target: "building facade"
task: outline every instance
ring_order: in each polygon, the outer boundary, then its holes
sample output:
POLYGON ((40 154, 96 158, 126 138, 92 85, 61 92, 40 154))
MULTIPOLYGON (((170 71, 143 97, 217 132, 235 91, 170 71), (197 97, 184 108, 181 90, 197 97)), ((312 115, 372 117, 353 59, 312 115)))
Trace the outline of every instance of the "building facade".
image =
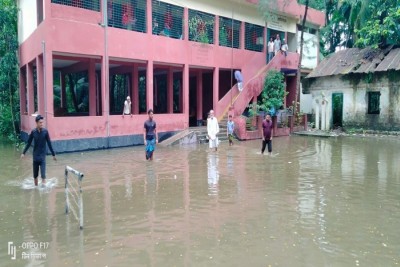
MULTIPOLYGON (((288 102, 295 97, 295 79, 298 59, 297 48, 298 25, 303 7, 295 1, 283 6, 266 22, 259 13, 256 1, 245 0, 210 1, 206 0, 44 0, 19 0, 19 31, 21 131, 24 139, 34 126, 34 120, 31 115, 37 113, 42 114, 46 119, 46 126, 50 131, 56 152, 64 152, 143 144, 143 123, 148 109, 153 108, 161 140, 177 132, 203 123, 209 109, 214 109, 218 117, 222 118, 230 111, 237 116, 241 114, 250 102, 258 96, 262 88, 260 80, 270 68, 279 69, 287 73, 288 102), (288 41, 290 54, 286 57, 280 55, 267 65, 266 39, 278 33, 288 41), (244 78, 244 89, 241 94, 237 89, 233 74, 233 70, 240 70, 244 78), (132 100, 132 116, 122 116, 124 101, 128 95, 132 100)), ((317 37, 319 27, 325 22, 323 13, 310 9, 308 19, 308 33, 317 37)), ((318 55, 317 47, 308 59, 318 55)))
POLYGON ((400 131, 400 96, 399 92, 400 82, 400 48, 389 49, 375 49, 367 48, 363 49, 353 48, 341 51, 324 60, 320 64, 306 79, 304 86, 312 98, 312 105, 315 116, 315 125, 317 129, 328 130, 340 127, 370 130, 400 131))

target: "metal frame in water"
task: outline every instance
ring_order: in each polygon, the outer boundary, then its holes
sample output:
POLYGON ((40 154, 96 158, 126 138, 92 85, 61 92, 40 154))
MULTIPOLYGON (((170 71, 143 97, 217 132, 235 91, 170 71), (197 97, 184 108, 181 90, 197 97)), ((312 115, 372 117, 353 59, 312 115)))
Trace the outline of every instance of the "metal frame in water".
POLYGON ((65 210, 67 215, 71 209, 79 223, 81 231, 83 228, 83 207, 82 188, 81 186, 84 175, 84 174, 76 170, 69 166, 65 166, 65 189, 66 203, 65 210), (75 211, 70 204, 70 199, 69 195, 70 191, 73 198, 72 192, 76 195, 74 199, 73 197, 74 203, 75 202, 79 209, 79 219, 75 211), (69 182, 69 178, 68 175, 69 171, 75 175, 78 186, 78 190, 69 182), (75 199, 78 198, 78 203, 75 199))

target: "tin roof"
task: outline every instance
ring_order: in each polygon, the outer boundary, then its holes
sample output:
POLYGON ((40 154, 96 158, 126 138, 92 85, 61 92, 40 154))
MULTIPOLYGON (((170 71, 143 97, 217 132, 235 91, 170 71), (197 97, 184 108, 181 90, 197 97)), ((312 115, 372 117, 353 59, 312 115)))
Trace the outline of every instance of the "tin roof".
POLYGON ((328 58, 324 59, 306 78, 312 78, 342 74, 357 73, 366 73, 383 71, 394 70, 400 70, 400 48, 392 49, 392 46, 385 49, 378 49, 366 48, 362 49, 356 48, 352 48, 340 51, 333 54, 328 58))

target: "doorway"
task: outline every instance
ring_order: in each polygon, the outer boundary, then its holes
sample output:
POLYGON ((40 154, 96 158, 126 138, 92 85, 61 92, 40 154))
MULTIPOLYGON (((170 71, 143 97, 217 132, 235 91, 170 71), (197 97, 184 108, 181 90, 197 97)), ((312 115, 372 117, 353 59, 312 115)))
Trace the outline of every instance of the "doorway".
POLYGON ((338 128, 343 126, 343 93, 333 93, 332 96, 332 124, 334 129, 338 128))

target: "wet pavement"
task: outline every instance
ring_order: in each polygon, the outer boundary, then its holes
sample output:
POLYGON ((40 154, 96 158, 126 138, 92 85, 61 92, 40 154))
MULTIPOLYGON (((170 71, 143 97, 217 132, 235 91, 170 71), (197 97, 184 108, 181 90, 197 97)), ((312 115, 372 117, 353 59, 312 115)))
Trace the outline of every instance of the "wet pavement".
POLYGON ((19 160, 20 152, 9 145, 0 144, 0 266, 398 266, 400 262, 400 139, 339 137, 327 138, 294 136, 274 138, 273 143, 273 156, 260 155, 261 141, 237 142, 232 148, 223 142, 218 152, 209 152, 206 145, 159 147, 155 153, 153 162, 147 162, 144 157, 143 147, 134 147, 58 155, 58 162, 47 157, 47 176, 50 183, 46 188, 33 188, 31 155, 29 151, 24 160, 19 160), (73 213, 65 215, 64 166, 69 165, 85 174, 83 182, 84 229, 79 231, 79 222, 73 213))

